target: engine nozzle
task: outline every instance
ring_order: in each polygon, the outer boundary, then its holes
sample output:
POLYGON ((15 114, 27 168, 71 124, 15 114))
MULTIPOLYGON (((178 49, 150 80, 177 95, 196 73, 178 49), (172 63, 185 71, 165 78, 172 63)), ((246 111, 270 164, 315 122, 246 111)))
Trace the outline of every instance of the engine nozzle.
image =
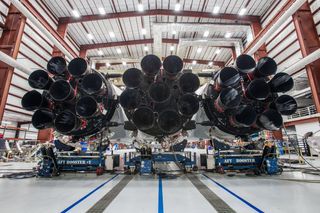
POLYGON ((28 92, 22 97, 21 104, 24 109, 31 111, 41 108, 48 108, 50 107, 50 103, 49 100, 36 90, 33 90, 28 92))
POLYGON ((47 72, 43 70, 37 70, 33 72, 32 72, 29 77, 28 80, 29 85, 33 88, 37 89, 48 90, 52 84, 53 83, 53 79, 49 76, 47 72))

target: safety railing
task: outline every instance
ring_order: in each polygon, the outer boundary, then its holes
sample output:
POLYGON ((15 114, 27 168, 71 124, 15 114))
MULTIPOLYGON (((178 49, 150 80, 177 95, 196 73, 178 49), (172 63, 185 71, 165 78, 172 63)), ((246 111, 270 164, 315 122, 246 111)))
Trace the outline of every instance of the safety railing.
POLYGON ((317 111, 315 105, 313 105, 303 108, 301 108, 296 111, 297 112, 289 116, 287 116, 287 120, 303 117, 313 115, 317 113, 317 111))

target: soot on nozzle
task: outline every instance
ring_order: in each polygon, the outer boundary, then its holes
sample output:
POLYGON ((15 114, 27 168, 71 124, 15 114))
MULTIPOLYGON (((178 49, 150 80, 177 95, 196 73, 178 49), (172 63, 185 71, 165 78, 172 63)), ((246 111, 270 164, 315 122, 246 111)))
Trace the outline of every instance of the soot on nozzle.
POLYGON ((32 125, 37 129, 41 129, 52 128, 54 125, 54 120, 55 116, 53 112, 49 110, 45 109, 40 109, 36 111, 35 112, 32 117, 32 125))
POLYGON ((277 73, 268 83, 270 87, 272 92, 287 92, 293 88, 294 84, 294 82, 291 76, 285 73, 279 72, 281 73, 277 73))
POLYGON ((37 70, 33 72, 32 72, 29 77, 28 80, 29 85, 33 88, 38 89, 48 90, 52 84, 53 83, 53 79, 49 76, 47 72, 43 70, 37 70))
POLYGON ((169 76, 174 76, 176 75, 182 70, 183 66, 183 62, 180 57, 173 55, 166 57, 163 62, 163 67, 166 72, 169 76))
POLYGON ((138 107, 134 112, 132 118, 133 122, 139 130, 147 130, 153 127, 155 121, 155 117, 153 112, 151 108, 147 107, 138 107))
POLYGON ((180 76, 179 81, 179 85, 181 90, 186 93, 190 93, 194 92, 199 88, 200 84, 199 78, 194 74, 190 72, 191 73, 185 73, 180 76))
POLYGON ((194 95, 189 93, 190 94, 184 94, 181 98, 178 104, 178 108, 180 113, 185 116, 191 116, 196 113, 199 109, 199 102, 198 98, 194 95))
POLYGON ((173 110, 165 110, 159 114, 158 121, 158 125, 161 130, 165 133, 170 134, 176 133, 178 131, 182 128, 182 125, 181 118, 177 112, 173 110))
POLYGON ((143 80, 143 76, 142 72, 138 69, 134 68, 131 68, 127 70, 123 73, 122 79, 125 85, 129 88, 135 88, 139 86, 142 82, 143 80))
POLYGON ((74 113, 69 110, 65 110, 57 115, 54 122, 56 130, 61 133, 63 134, 67 134, 73 131, 78 130, 81 126, 81 121, 74 113))
POLYGON ((251 72, 255 70, 256 66, 256 62, 255 61, 251 56, 245 54, 241 54, 243 55, 238 56, 236 60, 235 65, 236 69, 238 69, 240 73, 246 74, 251 72))
POLYGON ((49 93, 54 101, 68 101, 72 100, 75 96, 75 92, 74 90, 68 81, 64 80, 57 80, 59 81, 55 81, 50 88, 49 93))
POLYGON ((253 107, 245 105, 241 105, 243 106, 239 106, 235 112, 235 114, 230 117, 230 122, 233 126, 242 127, 249 127, 255 123, 257 116, 255 109, 253 107))
POLYGON ((98 73, 91 73, 86 75, 82 78, 81 85, 82 89, 88 94, 91 95, 98 94, 106 92, 104 91, 106 87, 105 88, 104 80, 102 75, 98 73))
POLYGON ((33 90, 28 92, 22 97, 21 104, 24 109, 31 111, 41 108, 48 108, 50 107, 50 103, 49 100, 36 90, 33 90))
POLYGON ((98 105, 98 104, 94 98, 90 96, 83 96, 85 97, 81 97, 76 104, 76 106, 75 108, 78 115, 85 118, 91 117, 95 115, 100 112, 98 105))
POLYGON ((89 69, 88 68, 88 64, 86 60, 78 57, 79 58, 76 58, 72 59, 68 65, 68 70, 71 75, 75 77, 79 77, 87 73, 89 69))
POLYGON ((157 56, 153 55, 146 55, 141 61, 141 67, 144 73, 149 76, 155 76, 159 71, 161 67, 161 61, 157 56))
POLYGON ((55 57, 53 57, 49 60, 47 65, 47 69, 51 74, 56 75, 66 75, 67 73, 67 65, 66 61, 63 57, 59 56, 55 57))

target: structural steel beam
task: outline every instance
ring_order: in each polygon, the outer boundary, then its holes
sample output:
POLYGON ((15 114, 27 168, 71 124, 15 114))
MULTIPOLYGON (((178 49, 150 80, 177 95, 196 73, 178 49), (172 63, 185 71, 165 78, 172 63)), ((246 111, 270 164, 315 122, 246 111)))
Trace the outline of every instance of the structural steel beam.
MULTIPOLYGON (((9 8, 9 12, 7 18, 6 17, 5 29, 0 40, 0 50, 5 53, 12 58, 17 59, 18 54, 23 34, 26 22, 26 18, 11 4, 9 8)), ((0 122, 3 118, 5 108, 12 78, 14 72, 14 68, 8 65, 1 61, 0 62, 0 122)))
MULTIPOLYGON (((103 43, 89 44, 81 45, 80 48, 80 50, 87 50, 94 49, 105 48, 121 46, 137 45, 148 44, 152 44, 154 40, 152 39, 141 39, 139 40, 133 40, 114 42, 103 43)), ((167 39, 166 38, 162 39, 163 44, 164 43, 175 44, 179 44, 179 39, 167 39)), ((232 46, 220 45, 215 45, 215 47, 232 49, 232 46)))
MULTIPOLYGON (((301 50, 303 57, 306 57, 314 52, 319 50, 320 46, 320 42, 313 17, 313 15, 310 9, 309 3, 305 3, 293 16, 293 20, 301 50)), ((306 66, 306 70, 308 77, 314 103, 318 112, 320 112, 320 71, 319 73, 320 67, 320 58, 312 63, 306 66)))
MULTIPOLYGON (((225 62, 221 61, 202 60, 192 59, 183 59, 183 62, 186 63, 192 63, 193 61, 197 61, 197 64, 201 64, 208 65, 209 62, 213 62, 213 65, 216 66, 222 67, 225 66, 225 62)), ((106 66, 106 63, 97 62, 96 64, 95 62, 95 65, 96 69, 100 69, 102 67, 106 66)), ((117 62, 112 62, 108 63, 112 66, 115 65, 120 65, 123 63, 117 62)), ((140 62, 132 61, 127 61, 126 64, 133 64, 138 63, 140 62)))
MULTIPOLYGON (((67 33, 67 24, 60 24, 59 26, 58 24, 57 33, 64 39, 67 33)), ((54 46, 53 49, 52 56, 64 56, 64 55, 61 50, 59 50, 57 46, 54 46)))
POLYGON ((251 15, 244 16, 240 16, 237 14, 214 14, 210 12, 187 11, 178 11, 162 9, 157 9, 153 10, 147 10, 142 12, 136 11, 131 11, 114 13, 110 13, 103 15, 88 15, 82 16, 78 18, 72 17, 62 17, 59 19, 59 23, 67 23, 67 24, 83 22, 102 20, 110 19, 123 18, 135 17, 148 16, 156 16, 160 15, 167 16, 180 16, 185 17, 206 18, 210 18, 230 20, 234 21, 237 23, 249 23, 260 20, 260 16, 249 16, 251 15))

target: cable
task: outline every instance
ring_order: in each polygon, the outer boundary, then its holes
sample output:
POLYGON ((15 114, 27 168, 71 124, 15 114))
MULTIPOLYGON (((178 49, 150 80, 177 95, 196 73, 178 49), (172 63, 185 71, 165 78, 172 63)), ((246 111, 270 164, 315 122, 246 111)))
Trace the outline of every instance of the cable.
MULTIPOLYGON (((292 143, 294 147, 295 150, 300 157, 310 166, 316 170, 320 172, 320 169, 314 166, 308 161, 307 161, 304 157, 299 151, 299 149, 298 151, 295 143, 292 143)), ((289 138, 289 136, 285 127, 284 125, 283 128, 286 136, 289 138)), ((289 153, 290 155, 290 150, 289 153)), ((291 164, 290 165, 291 167, 291 164)))

